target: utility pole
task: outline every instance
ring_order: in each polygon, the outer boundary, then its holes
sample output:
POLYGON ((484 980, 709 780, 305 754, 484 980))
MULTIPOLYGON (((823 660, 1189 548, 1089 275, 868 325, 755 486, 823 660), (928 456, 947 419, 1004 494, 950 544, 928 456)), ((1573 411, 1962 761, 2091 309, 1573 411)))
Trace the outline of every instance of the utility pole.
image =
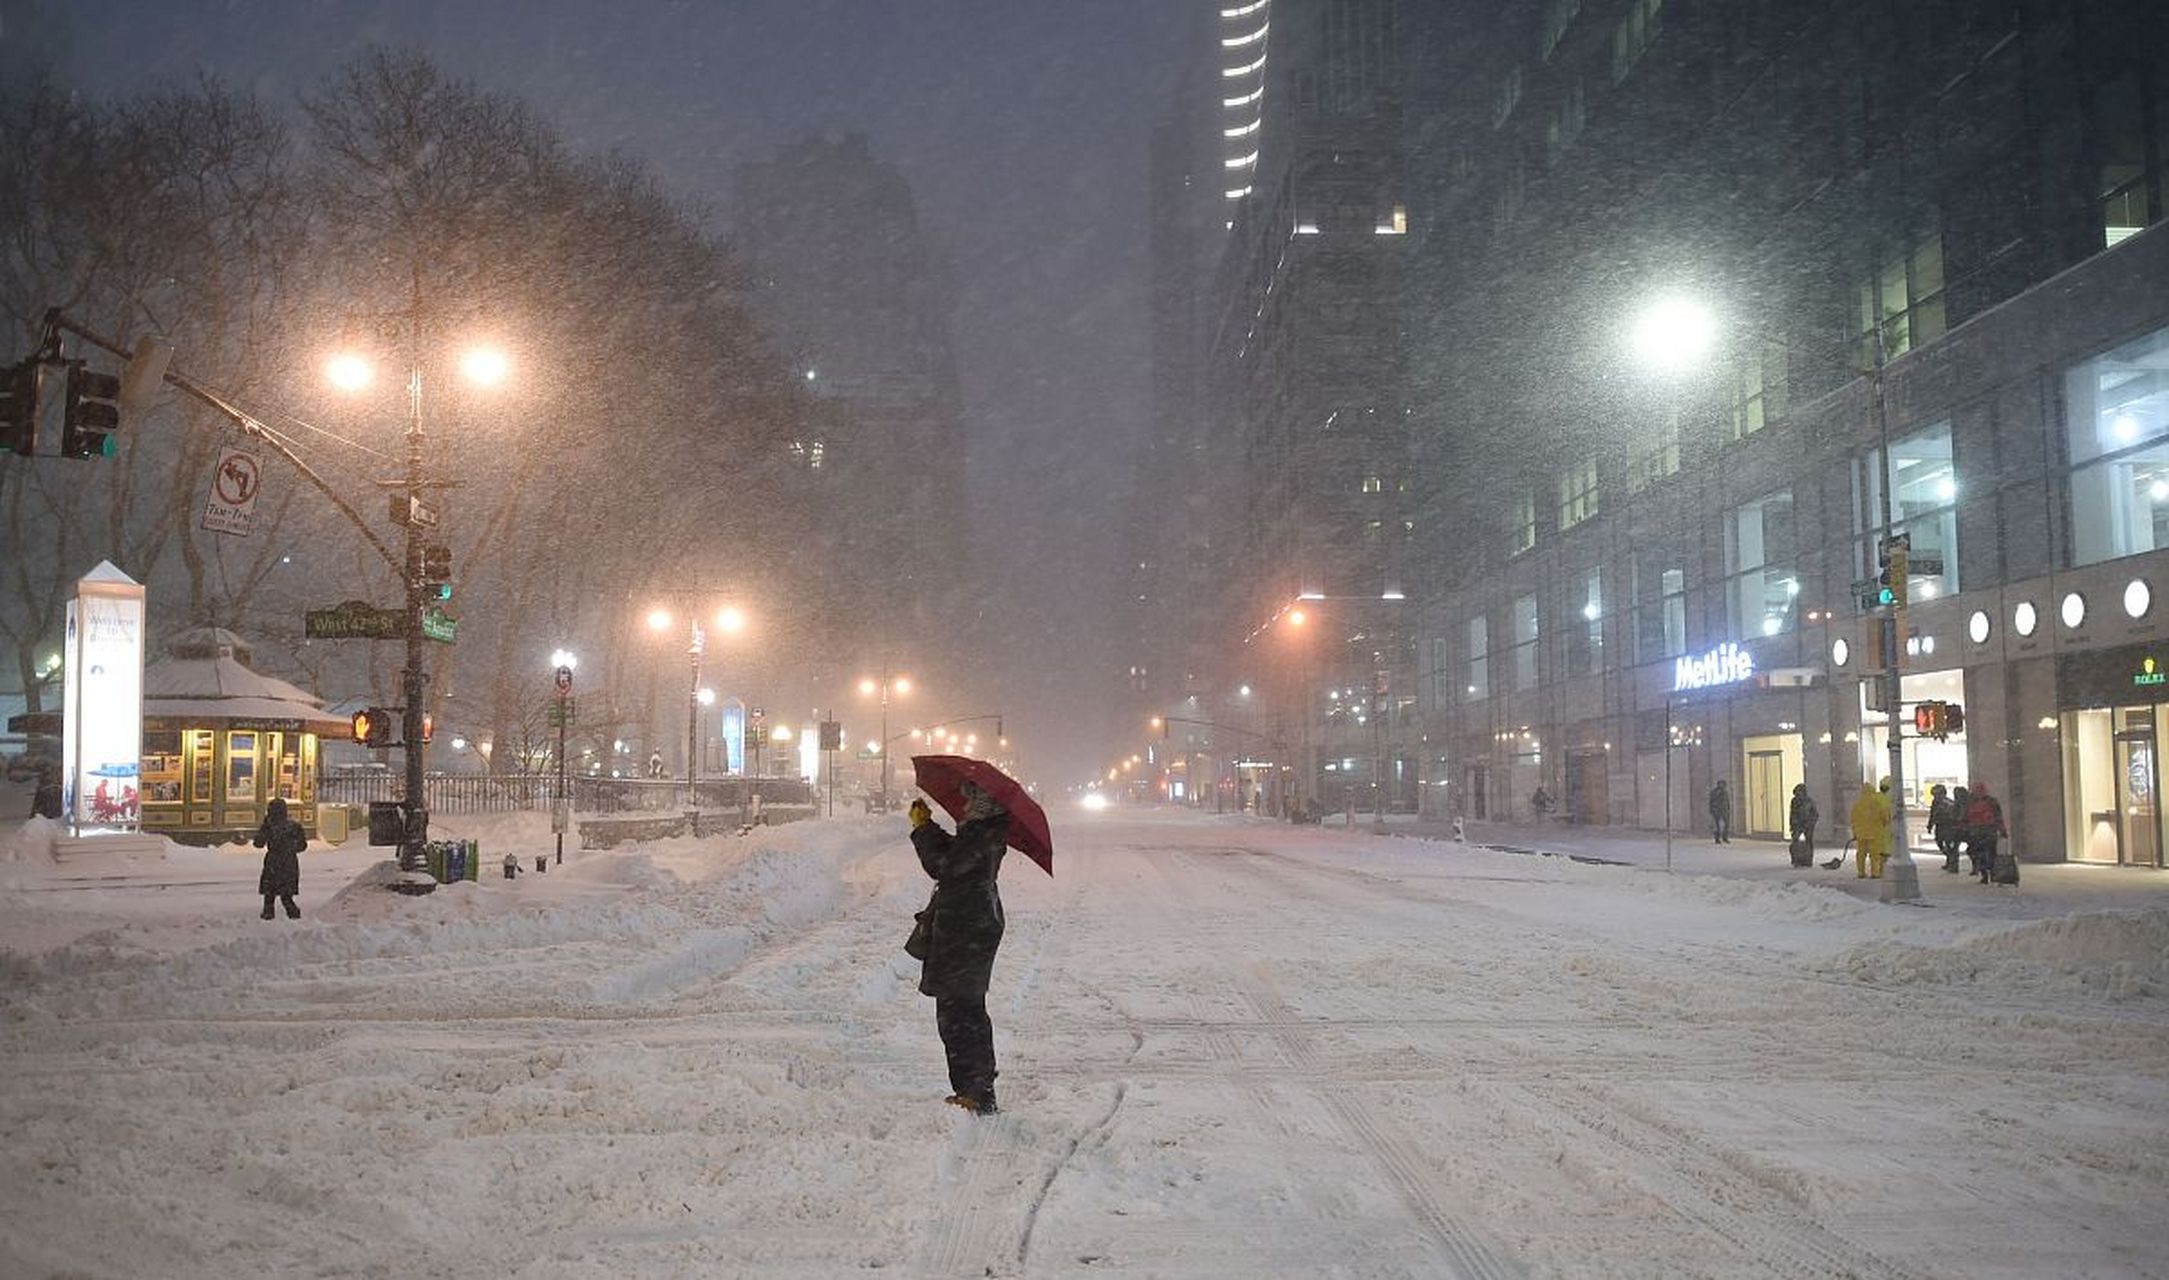
POLYGON ((1879 442, 1877 485, 1881 520, 1893 591, 1890 604, 1877 622, 1883 633, 1883 669, 1880 674, 1887 728, 1888 774, 1891 780, 1891 850, 1881 878, 1880 901, 1909 902, 1921 898, 1917 867, 1910 855, 1904 804, 1904 764, 1902 750, 1902 626, 1908 594, 1905 576, 1909 569, 1907 549, 1898 549, 1893 528, 1895 505, 1892 485, 1894 470, 1890 454, 1891 438, 1885 382, 1888 354, 1882 321, 1878 319, 1874 326, 1875 346, 1871 388, 1879 442))
MULTIPOLYGON (((423 741, 426 691, 424 615, 428 606, 423 590, 424 529, 421 522, 410 517, 423 503, 424 475, 422 412, 423 380, 419 331, 419 299, 417 291, 416 311, 410 318, 410 363, 404 489, 410 515, 405 524, 405 641, 403 730, 404 746, 404 839, 401 845, 401 870, 408 873, 423 871, 427 865, 428 808, 426 794, 426 745, 423 741)), ((402 892, 430 892, 435 882, 422 889, 419 881, 409 880, 402 892)))

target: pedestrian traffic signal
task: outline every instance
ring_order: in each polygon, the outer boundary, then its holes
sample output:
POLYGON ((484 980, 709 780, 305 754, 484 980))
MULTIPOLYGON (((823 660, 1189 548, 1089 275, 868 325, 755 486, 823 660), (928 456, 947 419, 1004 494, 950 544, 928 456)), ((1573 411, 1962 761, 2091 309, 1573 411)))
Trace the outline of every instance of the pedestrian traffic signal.
POLYGON ((121 382, 117 376, 94 372, 80 362, 70 362, 66 368, 63 415, 62 455, 71 458, 88 458, 114 455, 115 449, 111 434, 120 423, 119 401, 121 382))
POLYGON ((1914 726, 1917 735, 1941 741, 1964 730, 1964 718, 1962 705, 1950 702, 1931 700, 1916 704, 1914 711, 1914 726))
POLYGON ((379 707, 367 707, 352 714, 351 724, 354 741, 368 747, 384 747, 392 744, 394 729, 398 721, 396 713, 391 709, 379 707))
POLYGON ((421 741, 426 744, 433 741, 434 731, 434 719, 433 714, 425 711, 421 718, 421 741))
POLYGON ((27 360, 0 371, 0 450, 23 456, 35 454, 40 366, 36 361, 27 360))

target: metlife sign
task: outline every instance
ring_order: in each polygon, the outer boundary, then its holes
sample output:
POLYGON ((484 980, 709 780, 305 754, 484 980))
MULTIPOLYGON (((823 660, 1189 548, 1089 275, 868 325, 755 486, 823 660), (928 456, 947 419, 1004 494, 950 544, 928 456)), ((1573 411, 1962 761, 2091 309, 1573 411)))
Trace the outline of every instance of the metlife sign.
POLYGON ((1683 656, 1676 659, 1673 692, 1691 691, 1746 682, 1754 678, 1756 670, 1751 654, 1736 644, 1726 643, 1700 656, 1683 656))

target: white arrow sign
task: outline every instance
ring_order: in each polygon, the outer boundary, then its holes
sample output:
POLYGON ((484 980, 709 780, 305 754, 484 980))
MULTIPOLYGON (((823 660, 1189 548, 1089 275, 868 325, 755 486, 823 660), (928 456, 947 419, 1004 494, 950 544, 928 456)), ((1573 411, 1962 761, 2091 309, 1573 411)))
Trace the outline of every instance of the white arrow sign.
POLYGON ((225 446, 212 473, 210 496, 200 526, 207 531, 247 536, 252 530, 254 505, 261 487, 262 477, 260 461, 257 455, 233 446, 225 446))

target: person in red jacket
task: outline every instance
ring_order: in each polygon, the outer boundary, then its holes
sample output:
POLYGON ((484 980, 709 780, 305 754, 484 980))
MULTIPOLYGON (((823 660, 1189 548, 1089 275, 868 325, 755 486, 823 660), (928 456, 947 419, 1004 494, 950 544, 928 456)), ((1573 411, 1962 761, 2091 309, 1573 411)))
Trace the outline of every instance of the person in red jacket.
POLYGON ((1968 803, 1964 818, 1968 854, 1973 863, 1973 869, 1981 883, 1990 883, 1994 874, 1999 841, 2009 835, 2000 804, 1989 792, 1984 783, 1975 781, 1968 790, 1968 803))

